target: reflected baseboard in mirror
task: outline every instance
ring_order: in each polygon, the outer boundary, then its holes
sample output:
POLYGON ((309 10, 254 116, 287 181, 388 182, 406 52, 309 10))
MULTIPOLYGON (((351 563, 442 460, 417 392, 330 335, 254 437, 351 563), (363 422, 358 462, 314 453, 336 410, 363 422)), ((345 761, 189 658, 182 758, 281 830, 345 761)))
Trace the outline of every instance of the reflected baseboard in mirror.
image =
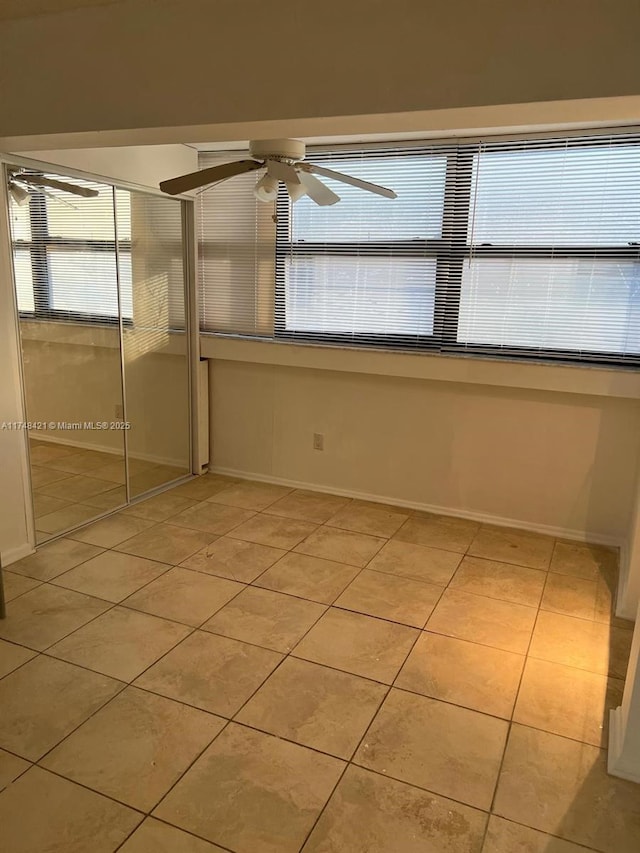
MULTIPOLYGON (((31 472, 37 545, 70 530, 74 529, 126 505, 125 464, 120 455, 92 449, 80 445, 62 444, 41 439, 30 438, 31 472)), ((128 460, 131 482, 138 492, 147 492, 185 476, 184 468, 135 458, 128 460)))
POLYGON ((63 444, 32 438, 30 442, 31 472, 37 545, 64 531, 75 528, 116 509, 126 504, 125 465, 121 454, 112 454, 77 445, 63 444))

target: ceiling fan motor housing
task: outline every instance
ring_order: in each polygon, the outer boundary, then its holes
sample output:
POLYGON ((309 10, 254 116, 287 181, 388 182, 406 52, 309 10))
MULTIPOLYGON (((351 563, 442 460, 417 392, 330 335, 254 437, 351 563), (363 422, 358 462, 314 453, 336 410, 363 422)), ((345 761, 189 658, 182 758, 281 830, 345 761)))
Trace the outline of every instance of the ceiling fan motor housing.
POLYGON ((258 160, 269 160, 298 161, 304 159, 306 150, 305 143, 299 140, 285 139, 272 139, 270 140, 252 140, 250 143, 250 152, 252 157, 258 160))

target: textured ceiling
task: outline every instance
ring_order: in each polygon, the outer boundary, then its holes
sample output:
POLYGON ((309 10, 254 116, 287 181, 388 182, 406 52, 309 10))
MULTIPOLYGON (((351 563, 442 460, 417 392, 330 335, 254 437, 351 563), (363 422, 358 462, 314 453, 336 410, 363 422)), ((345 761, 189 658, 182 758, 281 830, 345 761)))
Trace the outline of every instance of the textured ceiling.
POLYGON ((86 7, 108 5, 123 2, 123 0, 0 0, 0 20, 6 20, 38 16, 48 14, 53 14, 68 10, 86 7))

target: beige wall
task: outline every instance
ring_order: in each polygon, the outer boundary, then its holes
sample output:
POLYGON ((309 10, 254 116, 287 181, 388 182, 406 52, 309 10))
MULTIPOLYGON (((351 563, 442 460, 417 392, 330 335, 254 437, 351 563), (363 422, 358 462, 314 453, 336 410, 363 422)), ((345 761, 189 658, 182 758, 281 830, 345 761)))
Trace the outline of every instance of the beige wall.
POLYGON ((30 540, 33 536, 30 489, 26 450, 26 436, 22 430, 1 429, 3 423, 24 420, 20 382, 20 370, 17 322, 15 318, 11 255, 9 249, 8 219, 5 212, 7 203, 5 182, 0 180, 0 558, 4 565, 26 555, 31 549, 30 540))
MULTIPOLYGON (((117 408, 122 406, 121 364, 117 329, 100 327, 22 322, 24 372, 28 420, 39 422, 111 422, 118 419, 117 408), (68 335, 69 329, 73 333, 83 333, 83 342, 73 342, 68 335)), ((125 330, 127 417, 132 426, 127 435, 129 450, 132 457, 185 467, 189 467, 187 371, 183 336, 158 341, 159 333, 143 329, 125 330), (152 351, 156 346, 166 351, 152 351)), ((80 446, 123 454, 123 432, 116 430, 47 430, 41 433, 34 431, 31 436, 67 442, 80 446)))
POLYGON ((402 502, 594 540, 619 542, 626 538, 635 489, 635 478, 640 448, 640 402, 636 400, 448 382, 220 360, 210 361, 211 393, 212 457, 214 467, 402 502), (312 433, 324 433, 325 451, 312 450, 312 433))
POLYGON ((637 60, 637 34, 640 24, 640 5, 634 0, 537 0, 533 4, 506 0, 395 0, 326 0, 321 6, 310 0, 286 0, 274 6, 261 0, 123 0, 45 16, 5 20, 0 23, 0 77, 3 81, 3 107, 0 116, 0 136, 207 124, 275 119, 411 112, 470 106, 634 95, 640 93, 640 65, 637 60))
MULTIPOLYGON (((33 536, 29 476, 24 436, 19 432, 0 431, 0 552, 5 564, 21 557, 33 548, 33 536)), ((196 151, 185 146, 168 145, 150 150, 114 149, 106 153, 100 149, 92 160, 90 152, 76 152, 75 159, 72 152, 49 152, 49 161, 83 171, 99 169, 99 175, 108 179, 121 180, 156 187, 158 181, 168 176, 198 168, 196 151)), ((0 422, 24 420, 20 381, 19 346, 15 316, 10 248, 4 183, 0 181, 0 422)), ((10 77, 3 77, 4 68, 0 73, 0 78, 8 81, 10 77)), ((0 64, 6 57, 0 49, 0 64)))

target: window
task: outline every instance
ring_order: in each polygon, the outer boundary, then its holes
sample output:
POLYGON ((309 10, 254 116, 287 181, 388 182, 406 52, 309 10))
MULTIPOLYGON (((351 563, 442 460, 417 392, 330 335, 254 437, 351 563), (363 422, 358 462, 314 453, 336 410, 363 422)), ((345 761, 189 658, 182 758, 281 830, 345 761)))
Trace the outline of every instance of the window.
POLYGON ((98 196, 89 198, 81 197, 54 189, 32 193, 27 204, 19 205, 11 200, 11 218, 15 276, 19 311, 23 316, 41 319, 59 319, 110 323, 118 320, 118 283, 119 279, 123 316, 130 320, 132 315, 131 231, 129 193, 116 193, 115 198, 118 229, 118 254, 116 248, 114 209, 114 191, 112 187, 71 179, 98 190, 98 196))
MULTIPOLYGON (((244 176, 246 188, 226 181, 223 200, 216 188, 201 196, 202 252, 212 263, 201 271, 204 330, 273 338, 285 341, 624 365, 640 365, 640 137, 630 134, 596 136, 378 147, 357 151, 308 151, 308 160, 396 189, 398 199, 391 201, 327 179, 342 201, 325 209, 304 198, 292 206, 283 188, 276 203, 276 225, 259 227, 254 216, 248 229, 245 216, 234 216, 235 207, 257 208, 250 195, 254 177, 244 176), (233 224, 233 235, 209 228, 214 204, 217 218, 233 224), (271 251, 275 257, 274 277, 265 284, 264 263, 271 251), (272 315, 259 327, 251 310, 259 304, 272 315), (258 283, 259 256, 264 262, 258 283)), ((216 154, 218 163, 231 158, 216 154)))

